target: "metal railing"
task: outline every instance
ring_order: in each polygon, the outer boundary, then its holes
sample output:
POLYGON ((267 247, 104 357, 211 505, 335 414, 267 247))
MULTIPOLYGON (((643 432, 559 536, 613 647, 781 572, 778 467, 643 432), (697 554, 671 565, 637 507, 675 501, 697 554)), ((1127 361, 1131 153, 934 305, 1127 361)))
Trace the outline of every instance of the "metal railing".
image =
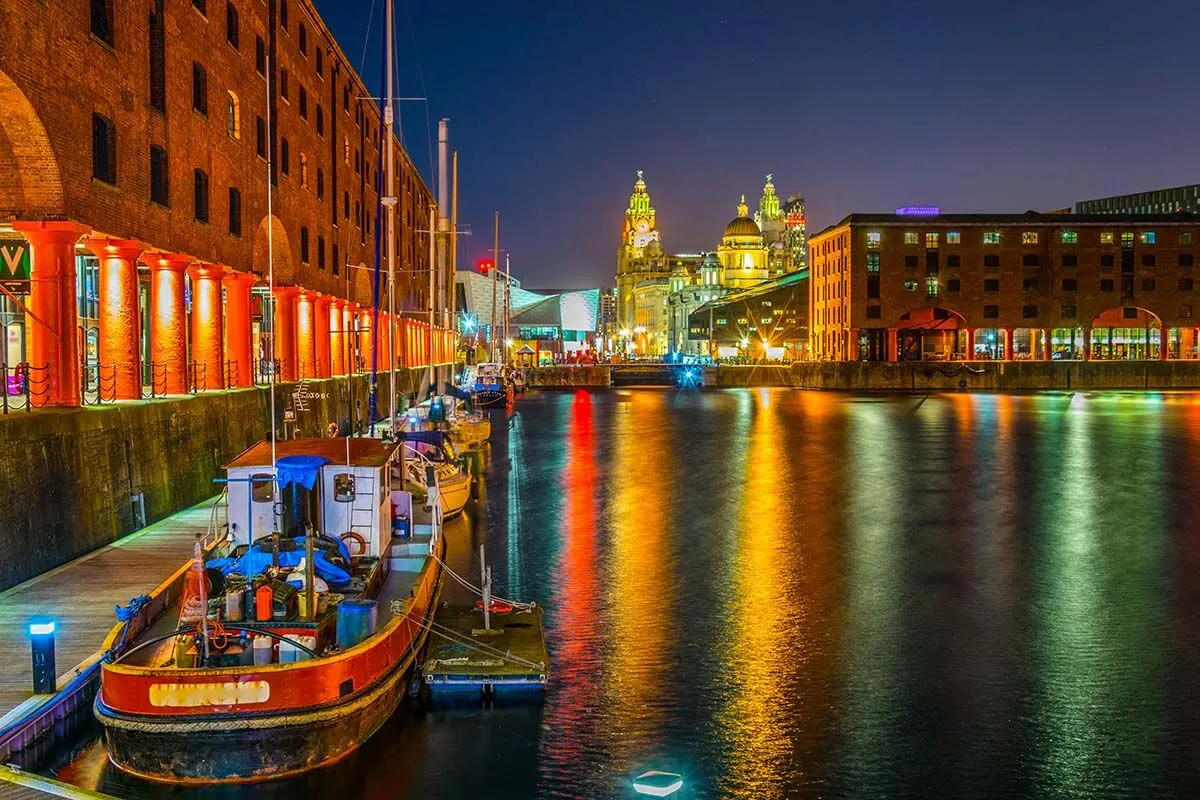
POLYGON ((0 390, 0 411, 6 415, 13 411, 22 410, 29 413, 34 408, 41 408, 47 404, 51 389, 49 366, 34 367, 26 362, 21 362, 11 367, 5 363, 0 363, 0 377, 4 381, 0 390))

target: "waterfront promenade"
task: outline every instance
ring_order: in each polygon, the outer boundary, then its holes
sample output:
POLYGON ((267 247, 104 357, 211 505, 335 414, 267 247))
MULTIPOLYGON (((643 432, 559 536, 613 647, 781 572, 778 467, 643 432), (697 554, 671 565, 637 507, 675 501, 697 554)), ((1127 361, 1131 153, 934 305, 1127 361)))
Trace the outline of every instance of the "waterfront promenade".
POLYGON ((27 625, 32 617, 47 616, 56 620, 56 665, 61 680, 73 676, 74 668, 94 655, 115 623, 114 606, 127 604, 133 597, 150 591, 177 571, 192 552, 196 534, 207 532, 215 497, 181 511, 106 546, 0 593, 0 651, 9 655, 0 664, 0 731, 44 697, 32 700, 32 671, 27 625))

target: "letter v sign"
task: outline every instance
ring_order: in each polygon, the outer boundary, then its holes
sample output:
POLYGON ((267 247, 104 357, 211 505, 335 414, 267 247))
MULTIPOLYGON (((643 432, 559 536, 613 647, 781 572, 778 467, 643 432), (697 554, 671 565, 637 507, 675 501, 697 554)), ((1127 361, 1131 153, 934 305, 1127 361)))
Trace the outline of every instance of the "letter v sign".
POLYGON ((0 255, 3 259, 6 274, 0 277, 11 279, 17 279, 26 280, 30 277, 22 273, 22 263, 25 253, 25 245, 14 245, 0 246, 0 255))

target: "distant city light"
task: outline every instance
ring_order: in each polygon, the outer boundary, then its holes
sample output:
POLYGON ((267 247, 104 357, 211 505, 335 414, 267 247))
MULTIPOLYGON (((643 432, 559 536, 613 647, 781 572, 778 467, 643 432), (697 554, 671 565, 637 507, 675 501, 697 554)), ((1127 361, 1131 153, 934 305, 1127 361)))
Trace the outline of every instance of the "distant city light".
POLYGON ((909 206, 895 209, 896 214, 902 216, 936 216, 940 214, 940 208, 935 206, 909 206))

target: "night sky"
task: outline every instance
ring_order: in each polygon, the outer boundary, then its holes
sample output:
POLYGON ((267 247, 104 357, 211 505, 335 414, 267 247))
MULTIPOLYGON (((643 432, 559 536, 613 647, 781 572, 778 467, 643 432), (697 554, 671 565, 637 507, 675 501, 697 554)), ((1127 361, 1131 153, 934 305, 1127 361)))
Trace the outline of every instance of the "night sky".
MULTIPOLYGON (((1186 0, 1134 3, 1105 0, 1053 0, 985 3, 903 0, 809 3, 792 0, 727 3, 674 0, 543 0, 539 2, 408 2, 397 0, 398 95, 429 97, 429 103, 405 103, 401 109, 405 144, 432 186, 437 118, 448 116, 460 159, 460 218, 474 233, 461 241, 460 263, 472 264, 491 247, 492 208, 501 209, 501 247, 511 251, 513 272, 528 288, 611 286, 623 213, 637 168, 644 170, 668 251, 713 249, 742 192, 754 207, 766 172, 774 172, 778 194, 805 193, 811 233, 854 211, 889 211, 900 205, 932 204, 953 211, 1052 210, 1086 198, 1200 182, 1197 30, 1200 26, 1200 4, 1186 0)), ((363 52, 371 0, 314 0, 350 58, 357 62, 363 52)), ((372 88, 380 82, 382 0, 376 0, 364 75, 372 88)))

